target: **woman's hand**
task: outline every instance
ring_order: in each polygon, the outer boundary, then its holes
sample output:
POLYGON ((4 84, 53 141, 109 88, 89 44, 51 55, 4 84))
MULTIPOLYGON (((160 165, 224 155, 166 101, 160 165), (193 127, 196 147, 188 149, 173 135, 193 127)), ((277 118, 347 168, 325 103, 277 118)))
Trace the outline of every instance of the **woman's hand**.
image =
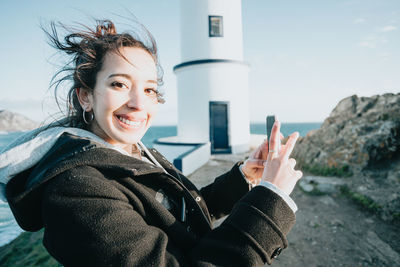
POLYGON ((288 195, 291 193, 296 183, 302 176, 302 172, 294 169, 296 163, 295 159, 289 157, 293 150, 295 144, 299 136, 298 132, 291 134, 286 144, 281 146, 280 137, 280 122, 276 121, 272 129, 269 147, 270 147, 264 169, 262 175, 262 180, 268 181, 276 186, 288 195))
POLYGON ((255 150, 250 154, 247 160, 243 163, 242 167, 242 171, 243 173, 249 181, 253 184, 257 184, 260 182, 264 169, 264 163, 266 162, 268 154, 268 141, 266 138, 263 143, 255 150))
MULTIPOLYGON (((251 183, 257 185, 261 180, 262 176, 265 166, 265 162, 267 161, 268 153, 268 139, 266 138, 262 144, 255 150, 250 154, 247 160, 243 163, 242 168, 242 172, 251 183)), ((279 132, 280 139, 283 139, 283 135, 279 132)))

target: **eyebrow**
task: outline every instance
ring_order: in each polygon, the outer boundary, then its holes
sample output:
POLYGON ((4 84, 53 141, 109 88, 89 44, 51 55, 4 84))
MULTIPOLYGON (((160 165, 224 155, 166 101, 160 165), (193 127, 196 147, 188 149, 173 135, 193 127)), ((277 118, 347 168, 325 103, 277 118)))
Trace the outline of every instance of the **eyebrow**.
MULTIPOLYGON (((123 77, 127 79, 132 81, 133 80, 131 76, 129 74, 121 73, 114 73, 116 74, 112 74, 108 76, 108 80, 109 79, 113 77, 123 77)), ((148 80, 145 82, 152 83, 158 84, 156 80, 148 80)))

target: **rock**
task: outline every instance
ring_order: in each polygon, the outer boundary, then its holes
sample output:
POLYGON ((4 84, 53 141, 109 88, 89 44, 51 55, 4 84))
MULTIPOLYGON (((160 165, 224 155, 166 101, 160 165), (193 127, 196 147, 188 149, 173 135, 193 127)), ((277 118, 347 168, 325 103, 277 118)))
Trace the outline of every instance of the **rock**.
POLYGON ((337 191, 337 187, 336 189, 335 185, 327 183, 322 183, 324 184, 319 184, 316 186, 316 190, 317 190, 322 193, 335 193, 337 191))
POLYGON ((374 232, 372 231, 368 231, 367 234, 367 240, 366 245, 367 251, 365 251, 366 255, 369 255, 373 253, 380 255, 379 259, 383 261, 383 265, 385 266, 389 266, 392 264, 391 263, 395 262, 399 263, 400 261, 400 255, 390 247, 387 243, 380 239, 378 235, 374 232))
POLYGON ((400 186, 400 94, 391 94, 377 95, 370 97, 359 97, 354 95, 341 100, 321 126, 320 128, 310 132, 304 137, 299 139, 292 154, 296 161, 299 168, 306 172, 328 176, 352 176, 344 180, 342 185, 323 181, 315 176, 307 178, 300 186, 305 192, 329 194, 335 193, 340 186, 346 185, 347 195, 364 209, 377 213, 383 220, 400 220, 400 196, 399 192, 400 186))
POLYGON ((340 220, 339 219, 335 219, 331 221, 330 224, 331 226, 342 227, 343 227, 344 223, 340 220))
POLYGON ((367 218, 365 221, 365 222, 370 224, 374 223, 374 220, 370 219, 372 218, 367 218))
POLYGON ((311 132, 306 136, 298 141, 293 154, 300 165, 312 167, 313 166, 322 166, 328 169, 336 169, 339 173, 348 171, 355 172, 377 166, 383 162, 393 159, 400 152, 400 94, 386 94, 369 97, 357 97, 356 95, 343 99, 334 109, 329 116, 323 123, 320 129, 311 132))
POLYGON ((302 179, 299 183, 300 188, 304 191, 310 193, 308 192, 312 192, 314 190, 314 186, 308 183, 306 182, 308 181, 303 180, 302 179))
POLYGON ((299 186, 304 192, 312 194, 317 195, 331 194, 339 192, 339 190, 340 186, 344 184, 344 183, 343 179, 335 177, 326 177, 306 175, 305 177, 300 180, 299 185, 299 186))
POLYGON ((21 131, 30 130, 38 127, 38 123, 35 122, 21 115, 5 110, 1 110, 0 113, 0 131, 10 132, 17 131, 21 131))

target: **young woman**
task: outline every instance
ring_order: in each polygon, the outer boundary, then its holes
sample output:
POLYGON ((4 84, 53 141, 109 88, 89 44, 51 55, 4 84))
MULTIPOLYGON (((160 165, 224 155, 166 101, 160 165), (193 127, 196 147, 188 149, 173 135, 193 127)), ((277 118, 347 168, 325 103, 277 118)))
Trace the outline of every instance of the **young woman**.
POLYGON ((148 44, 127 33, 117 33, 112 21, 99 21, 95 31, 73 32, 60 41, 54 24, 49 35, 55 47, 73 57, 71 64, 64 69, 70 73, 60 80, 72 79, 73 83, 69 93, 68 114, 62 125, 43 128, 25 136, 10 145, 2 155, 0 177, 5 186, 5 194, 16 219, 22 228, 29 231, 36 231, 44 227, 44 245, 52 256, 65 266, 259 266, 272 262, 287 244, 286 235, 294 224, 296 207, 289 195, 302 173, 294 170, 295 160, 289 158, 299 133, 292 134, 285 145, 280 144, 280 125, 277 121, 273 128, 269 145, 266 140, 246 161, 237 163, 230 171, 220 176, 211 184, 199 190, 181 173, 154 149, 147 149, 140 141, 156 116, 159 103, 163 101, 158 86, 162 80, 155 43, 149 34, 148 44), (220 226, 212 228, 213 220, 229 215, 220 226))

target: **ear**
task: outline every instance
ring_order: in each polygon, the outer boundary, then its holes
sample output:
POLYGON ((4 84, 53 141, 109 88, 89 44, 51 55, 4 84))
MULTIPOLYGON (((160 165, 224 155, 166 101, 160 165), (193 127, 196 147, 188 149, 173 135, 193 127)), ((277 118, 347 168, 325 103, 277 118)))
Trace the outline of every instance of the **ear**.
POLYGON ((76 88, 76 93, 81 106, 87 112, 92 110, 93 104, 93 100, 92 93, 85 89, 81 88, 76 88))

